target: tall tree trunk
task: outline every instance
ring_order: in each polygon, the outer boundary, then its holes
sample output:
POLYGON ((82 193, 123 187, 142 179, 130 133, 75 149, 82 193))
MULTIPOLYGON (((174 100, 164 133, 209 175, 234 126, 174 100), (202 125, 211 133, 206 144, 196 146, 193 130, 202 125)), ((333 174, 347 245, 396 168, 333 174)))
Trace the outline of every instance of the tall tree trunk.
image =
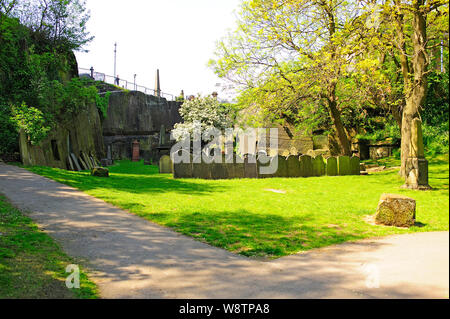
POLYGON ((333 123, 336 130, 339 143, 339 144, 341 148, 341 152, 345 155, 351 156, 351 152, 350 143, 346 132, 341 119, 341 113, 337 107, 337 104, 333 96, 333 98, 328 98, 328 105, 331 117, 332 117, 333 123))
POLYGON ((422 107, 426 97, 427 91, 427 73, 428 63, 426 49, 427 34, 426 33, 426 15, 420 10, 424 3, 424 0, 418 0, 414 2, 414 9, 413 28, 414 32, 413 37, 413 54, 412 65, 414 77, 413 81, 405 81, 406 105, 403 112, 402 129, 402 160, 401 173, 405 178, 408 174, 410 169, 408 166, 408 158, 410 150, 411 136, 411 128, 413 119, 420 117, 420 108, 422 107))

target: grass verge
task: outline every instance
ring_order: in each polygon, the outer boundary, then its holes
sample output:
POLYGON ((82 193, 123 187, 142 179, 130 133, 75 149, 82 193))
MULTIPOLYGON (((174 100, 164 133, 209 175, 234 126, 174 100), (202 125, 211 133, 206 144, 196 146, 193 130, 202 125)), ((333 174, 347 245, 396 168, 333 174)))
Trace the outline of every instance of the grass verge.
POLYGON ((400 189, 403 182, 395 169, 365 176, 350 176, 328 177, 220 180, 173 179, 171 175, 158 174, 158 168, 123 160, 110 168, 110 179, 91 177, 88 172, 73 172, 45 167, 29 167, 31 171, 76 188, 137 215, 209 244, 246 256, 275 258, 311 249, 359 239, 416 232, 449 230, 449 168, 448 156, 430 160, 430 185, 435 188, 430 191, 416 191, 400 189), (374 215, 381 193, 395 193, 409 196, 417 200, 417 225, 409 229, 371 225, 366 221, 368 215, 374 215))
POLYGON ((81 270, 80 275, 80 289, 68 289, 65 284, 66 277, 70 274, 65 272, 67 265, 76 264, 74 260, 66 255, 52 238, 38 229, 31 219, 14 207, 0 193, 0 299, 93 299, 99 297, 96 285, 88 279, 87 275, 81 270))

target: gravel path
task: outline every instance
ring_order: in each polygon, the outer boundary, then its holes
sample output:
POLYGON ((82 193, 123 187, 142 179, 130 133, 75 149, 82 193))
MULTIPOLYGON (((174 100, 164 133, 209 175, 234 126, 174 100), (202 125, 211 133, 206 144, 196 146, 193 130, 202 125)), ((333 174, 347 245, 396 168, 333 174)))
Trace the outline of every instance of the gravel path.
POLYGON ((324 248, 286 257, 270 262, 264 262, 245 258, 199 242, 147 221, 68 186, 63 185, 20 168, 0 163, 0 192, 7 196, 17 207, 28 212, 30 217, 46 232, 58 241, 69 255, 77 258, 90 271, 92 279, 97 283, 104 298, 310 298, 449 298, 449 232, 422 233, 367 240, 324 248))

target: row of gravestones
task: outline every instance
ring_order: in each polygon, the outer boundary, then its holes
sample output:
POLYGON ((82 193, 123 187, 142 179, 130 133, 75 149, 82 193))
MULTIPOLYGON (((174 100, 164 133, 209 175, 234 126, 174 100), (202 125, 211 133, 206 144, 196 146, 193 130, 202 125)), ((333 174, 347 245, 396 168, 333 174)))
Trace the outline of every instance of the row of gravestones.
POLYGON ((79 157, 77 157, 74 153, 70 153, 67 160, 68 164, 68 168, 73 171, 91 170, 96 167, 100 167, 100 164, 96 158, 92 156, 90 156, 82 152, 81 152, 79 157))
POLYGON ((172 164, 169 157, 160 159, 160 173, 173 173, 175 178, 225 179, 248 178, 297 177, 330 176, 360 175, 360 159, 355 156, 351 157, 347 156, 332 157, 324 158, 320 155, 313 158, 308 155, 290 156, 286 157, 282 156, 272 157, 270 162, 265 165, 255 162, 246 157, 243 163, 214 163, 210 164, 204 163, 188 163, 172 164), (260 167, 272 165, 274 160, 278 160, 278 168, 274 174, 260 174, 260 167))

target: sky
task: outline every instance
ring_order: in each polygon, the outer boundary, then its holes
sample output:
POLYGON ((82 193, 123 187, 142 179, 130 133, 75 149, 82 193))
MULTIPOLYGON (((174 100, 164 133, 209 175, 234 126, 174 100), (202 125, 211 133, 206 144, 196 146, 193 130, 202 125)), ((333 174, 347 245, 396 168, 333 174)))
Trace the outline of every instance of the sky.
POLYGON ((121 79, 132 81, 136 73, 137 84, 155 89, 156 69, 160 70, 161 91, 178 96, 183 89, 186 95, 209 94, 217 90, 219 95, 228 96, 215 85, 222 82, 207 65, 208 61, 213 58, 216 42, 227 34, 227 30, 236 28, 236 14, 241 0, 102 0, 87 0, 87 5, 91 15, 87 30, 96 38, 84 48, 90 52, 76 52, 79 67, 88 69, 93 66, 95 71, 114 76, 114 43, 117 43, 117 73, 121 79))

